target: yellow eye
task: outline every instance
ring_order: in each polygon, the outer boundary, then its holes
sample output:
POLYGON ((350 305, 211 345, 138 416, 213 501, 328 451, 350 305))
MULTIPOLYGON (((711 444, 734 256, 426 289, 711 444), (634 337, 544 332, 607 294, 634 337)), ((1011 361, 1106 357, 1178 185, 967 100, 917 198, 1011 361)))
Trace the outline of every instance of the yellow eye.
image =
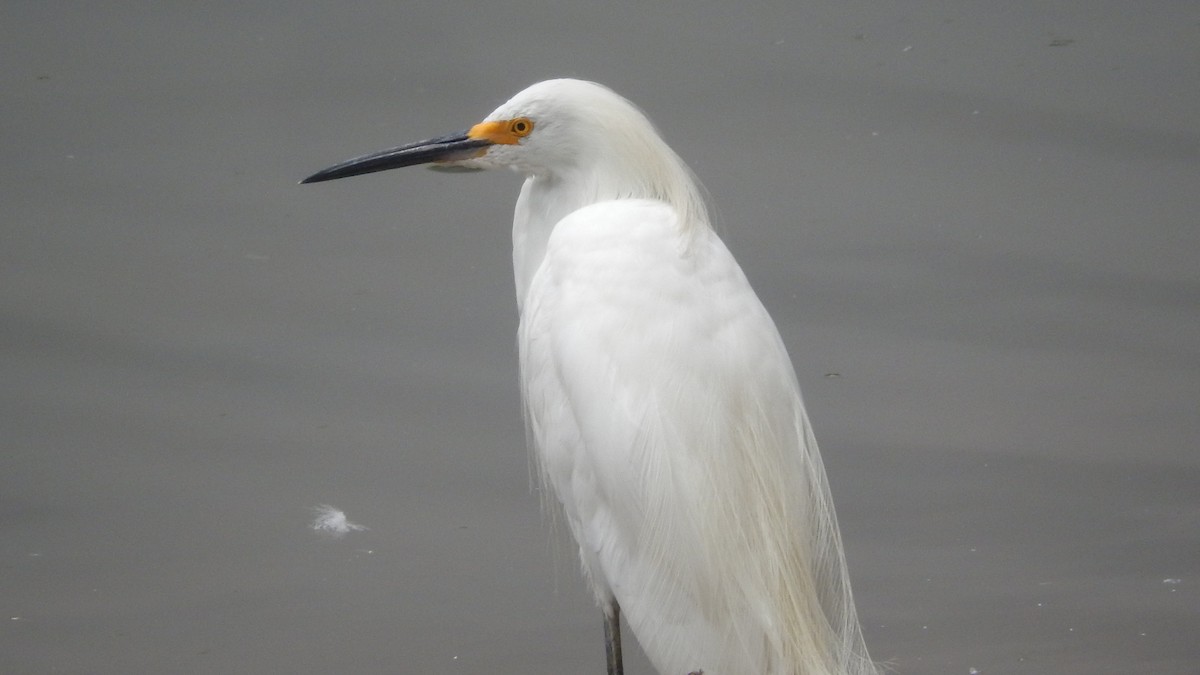
POLYGON ((527 136, 532 132, 534 124, 531 119, 525 117, 513 118, 509 123, 509 132, 516 137, 523 137, 527 136))

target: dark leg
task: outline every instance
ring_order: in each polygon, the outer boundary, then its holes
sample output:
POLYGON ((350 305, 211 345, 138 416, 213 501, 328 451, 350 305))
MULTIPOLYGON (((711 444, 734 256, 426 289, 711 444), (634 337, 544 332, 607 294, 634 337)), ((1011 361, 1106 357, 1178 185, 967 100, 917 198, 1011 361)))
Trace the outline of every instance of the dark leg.
POLYGON ((605 647, 607 659, 607 669, 608 675, 623 675, 623 668, 620 635, 620 609, 614 598, 605 610, 604 632, 605 636, 605 647))

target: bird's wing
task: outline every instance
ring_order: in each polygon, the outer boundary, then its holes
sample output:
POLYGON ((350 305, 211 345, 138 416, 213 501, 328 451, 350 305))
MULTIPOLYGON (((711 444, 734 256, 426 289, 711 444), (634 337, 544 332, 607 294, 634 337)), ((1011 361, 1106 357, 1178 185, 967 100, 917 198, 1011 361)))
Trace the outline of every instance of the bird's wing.
POLYGON ((860 644, 827 486, 787 354, 776 328, 723 243, 710 232, 683 240, 671 207, 648 199, 597 203, 573 213, 557 225, 524 305, 520 334, 522 380, 531 442, 545 481, 561 501, 599 600, 615 597, 645 649, 661 672, 825 672, 802 664, 838 660, 829 645, 843 639, 860 644))

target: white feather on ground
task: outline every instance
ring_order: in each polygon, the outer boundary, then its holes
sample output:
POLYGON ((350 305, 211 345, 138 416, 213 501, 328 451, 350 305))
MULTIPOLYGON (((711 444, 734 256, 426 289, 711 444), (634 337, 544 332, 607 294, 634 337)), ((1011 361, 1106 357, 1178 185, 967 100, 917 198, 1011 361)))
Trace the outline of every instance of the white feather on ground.
POLYGON ((312 528, 317 531, 338 538, 352 531, 363 531, 369 529, 364 526, 356 523, 350 522, 343 511, 326 503, 313 508, 317 515, 312 524, 312 528))

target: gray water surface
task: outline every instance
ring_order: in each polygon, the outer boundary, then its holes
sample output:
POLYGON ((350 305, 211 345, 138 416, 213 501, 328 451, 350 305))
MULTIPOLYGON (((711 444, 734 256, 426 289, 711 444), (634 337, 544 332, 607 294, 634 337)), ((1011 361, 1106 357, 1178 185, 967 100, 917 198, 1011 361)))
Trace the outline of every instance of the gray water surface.
MULTIPOLYGON (((600 80, 642 105, 711 191, 725 238, 775 318, 794 358, 834 489, 861 616, 872 655, 902 673, 1197 674, 1200 665, 1200 9, 1195 2, 699 3, 671 7, 553 2, 85 4, 7 2, 0 7, 4 129, 0 137, 0 673, 603 673, 602 627, 567 543, 555 545, 529 481, 517 383, 508 223, 520 180, 514 174, 447 175, 416 169, 301 187, 298 178, 350 156, 467 127, 528 83, 558 75, 600 80), (311 530, 314 506, 330 503, 370 529, 336 539, 311 530)), ((630 643, 627 673, 652 672, 630 643)))

